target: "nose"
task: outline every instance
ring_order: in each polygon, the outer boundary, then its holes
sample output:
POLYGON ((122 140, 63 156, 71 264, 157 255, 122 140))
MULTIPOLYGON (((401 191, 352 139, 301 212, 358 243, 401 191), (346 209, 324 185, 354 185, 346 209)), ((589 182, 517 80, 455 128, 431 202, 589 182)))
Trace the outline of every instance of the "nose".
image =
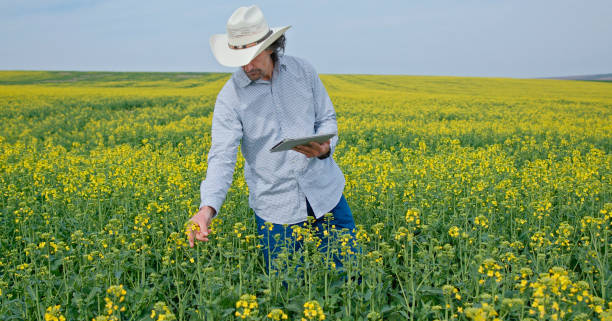
POLYGON ((243 66, 243 70, 248 73, 249 72, 253 69, 253 66, 251 62, 249 62, 249 64, 243 66))

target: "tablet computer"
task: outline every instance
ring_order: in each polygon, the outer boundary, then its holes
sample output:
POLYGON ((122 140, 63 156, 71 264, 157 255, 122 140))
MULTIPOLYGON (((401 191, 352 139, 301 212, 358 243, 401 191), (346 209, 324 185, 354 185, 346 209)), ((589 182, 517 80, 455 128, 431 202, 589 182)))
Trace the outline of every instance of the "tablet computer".
POLYGON ((311 142, 315 142, 322 143, 327 141, 331 138, 337 134, 332 133, 330 134, 324 134, 304 137, 296 138, 284 139, 271 148, 269 152, 275 152, 291 150, 293 148, 300 145, 306 145, 311 142))

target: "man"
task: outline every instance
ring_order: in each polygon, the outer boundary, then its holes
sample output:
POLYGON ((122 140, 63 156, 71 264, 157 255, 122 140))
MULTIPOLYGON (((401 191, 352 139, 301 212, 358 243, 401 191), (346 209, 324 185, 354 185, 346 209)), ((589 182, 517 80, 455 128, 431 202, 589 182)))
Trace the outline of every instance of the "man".
POLYGON ((334 215, 330 223, 338 229, 346 228, 351 234, 355 225, 350 209, 343 195, 345 178, 332 156, 337 142, 337 136, 324 143, 315 142, 282 152, 270 152, 270 148, 285 138, 310 136, 318 134, 337 133, 337 125, 333 106, 325 89, 313 67, 302 59, 283 55, 285 43, 284 32, 291 27, 269 28, 260 9, 256 6, 238 8, 227 21, 227 34, 213 35, 210 40, 212 52, 220 64, 232 67, 240 67, 222 89, 218 95, 213 115, 211 133, 212 141, 209 153, 206 179, 201 184, 201 202, 199 211, 190 220, 199 225, 199 231, 189 231, 190 246, 194 247, 194 239, 208 242, 209 226, 213 217, 217 215, 232 181, 238 146, 241 142, 241 150, 246 160, 244 169, 246 182, 249 188, 249 205, 254 210, 267 267, 279 250, 274 235, 279 234, 279 242, 291 238, 291 228, 283 227, 305 226, 308 216, 312 216, 322 238, 323 215, 330 212, 334 215))

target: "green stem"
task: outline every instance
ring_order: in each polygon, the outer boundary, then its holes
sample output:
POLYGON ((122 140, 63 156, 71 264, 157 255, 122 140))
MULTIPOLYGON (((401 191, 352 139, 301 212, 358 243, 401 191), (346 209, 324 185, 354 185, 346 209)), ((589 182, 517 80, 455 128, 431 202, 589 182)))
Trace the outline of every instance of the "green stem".
POLYGON ((413 257, 414 255, 413 242, 414 241, 410 240, 410 281, 412 298, 412 304, 410 310, 411 311, 410 315, 410 319, 414 321, 414 313, 416 301, 416 291, 414 283, 414 261, 413 257))
MULTIPOLYGON (((196 245, 196 263, 197 267, 198 285, 199 287, 198 292, 198 296, 197 300, 198 304, 198 310, 202 308, 203 306, 202 297, 203 299, 202 287, 203 289, 203 282, 201 270, 200 252, 199 250, 200 246, 199 241, 196 245)), ((200 317, 202 312, 203 311, 200 311, 200 317)))

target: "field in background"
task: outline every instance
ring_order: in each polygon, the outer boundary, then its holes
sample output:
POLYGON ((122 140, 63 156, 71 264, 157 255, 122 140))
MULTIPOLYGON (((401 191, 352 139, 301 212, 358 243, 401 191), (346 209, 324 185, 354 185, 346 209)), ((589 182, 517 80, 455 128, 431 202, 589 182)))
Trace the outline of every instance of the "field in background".
POLYGON ((328 265, 330 255, 316 250, 317 240, 303 229, 304 250, 292 257, 281 256, 280 269, 268 275, 264 268, 242 171, 244 159, 239 156, 234 181, 215 225, 212 240, 189 250, 183 226, 199 205, 199 184, 205 176, 212 114, 216 95, 230 75, 223 74, 32 72, 0 72, 0 319, 41 320, 55 316, 73 320, 168 320, 171 314, 179 320, 280 319, 284 313, 289 319, 368 320, 390 319, 439 320, 526 320, 610 320, 612 313, 612 83, 550 80, 352 75, 321 75, 336 109, 340 141, 333 156, 347 178, 345 193, 358 225, 356 239, 340 239, 329 251, 347 252, 354 242, 362 251, 347 259, 344 275, 328 265))

